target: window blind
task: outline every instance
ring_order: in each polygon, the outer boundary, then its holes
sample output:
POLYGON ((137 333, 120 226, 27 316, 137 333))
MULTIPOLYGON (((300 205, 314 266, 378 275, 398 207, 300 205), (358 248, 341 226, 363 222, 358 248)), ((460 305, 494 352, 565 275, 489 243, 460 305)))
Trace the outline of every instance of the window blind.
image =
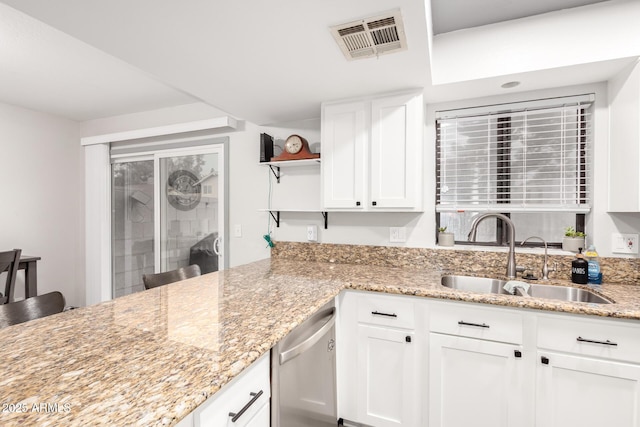
POLYGON ((590 191, 592 127, 591 95, 566 100, 554 98, 546 105, 539 100, 527 105, 519 102, 517 110, 508 105, 492 106, 490 111, 459 110, 460 115, 455 115, 455 111, 448 111, 437 119, 436 158, 436 212, 466 211, 535 212, 567 212, 584 213, 590 211, 590 191))

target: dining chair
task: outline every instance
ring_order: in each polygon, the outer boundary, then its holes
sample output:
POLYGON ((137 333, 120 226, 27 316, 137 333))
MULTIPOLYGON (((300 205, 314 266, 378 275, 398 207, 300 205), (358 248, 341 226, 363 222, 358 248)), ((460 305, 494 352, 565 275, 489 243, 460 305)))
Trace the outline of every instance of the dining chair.
POLYGON ((183 280, 201 275, 201 270, 198 264, 192 264, 192 265, 161 273, 143 275, 143 282, 146 289, 150 289, 167 284, 183 280))
POLYGON ((6 304, 0 305, 0 328, 2 328, 58 313, 63 312, 65 305, 65 298, 59 291, 52 292, 32 297, 19 301, 6 304))
POLYGON ((21 254, 21 249, 13 249, 15 250, 0 252, 0 273, 6 271, 7 273, 5 288, 4 294, 0 293, 0 304, 5 304, 10 302, 14 291, 17 272, 21 254))

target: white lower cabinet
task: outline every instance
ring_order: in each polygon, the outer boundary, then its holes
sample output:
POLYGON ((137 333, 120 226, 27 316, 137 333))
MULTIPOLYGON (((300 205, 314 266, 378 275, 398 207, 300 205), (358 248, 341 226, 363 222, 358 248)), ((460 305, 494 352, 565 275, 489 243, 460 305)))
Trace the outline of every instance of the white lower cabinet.
POLYGON ((627 427, 640 427, 640 366, 608 360, 599 360, 582 356, 540 351, 538 355, 539 363, 537 370, 536 399, 536 427, 600 427, 604 426, 627 427))
POLYGON ((377 427, 418 426, 417 417, 418 402, 416 398, 418 394, 416 371, 417 354, 414 335, 412 331, 400 330, 376 326, 358 325, 358 372, 357 376, 358 402, 358 422, 377 427))
POLYGON ((348 291, 339 297, 338 350, 338 414, 350 425, 349 421, 375 427, 399 426, 426 427, 640 427, 640 322, 559 313, 377 293, 348 291))
POLYGON ((237 377, 197 408, 193 413, 194 427, 270 427, 270 372, 269 353, 266 353, 237 377))
POLYGON ((416 298, 361 292, 345 292, 338 297, 337 359, 338 417, 345 419, 345 425, 357 424, 378 427, 407 427, 424 426, 421 413, 424 406, 421 357, 423 353, 422 336, 415 331, 416 302, 425 301, 416 298))
POLYGON ((463 427, 476 426, 507 427, 529 426, 525 388, 528 384, 527 366, 522 356, 522 346, 518 345, 433 333, 429 334, 429 396, 429 426, 463 427))
POLYGON ((620 321, 567 315, 538 315, 537 335, 536 427, 599 427, 604 426, 627 427, 640 427, 640 338, 640 328, 637 322, 620 321))

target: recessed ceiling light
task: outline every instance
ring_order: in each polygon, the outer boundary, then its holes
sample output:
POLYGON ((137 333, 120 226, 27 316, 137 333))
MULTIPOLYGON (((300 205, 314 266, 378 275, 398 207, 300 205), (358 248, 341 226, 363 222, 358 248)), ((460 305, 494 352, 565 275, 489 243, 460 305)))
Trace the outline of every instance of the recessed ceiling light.
POLYGON ((506 89, 515 87, 521 84, 520 83, 519 81, 509 81, 511 82, 507 82, 501 85, 501 87, 506 89))

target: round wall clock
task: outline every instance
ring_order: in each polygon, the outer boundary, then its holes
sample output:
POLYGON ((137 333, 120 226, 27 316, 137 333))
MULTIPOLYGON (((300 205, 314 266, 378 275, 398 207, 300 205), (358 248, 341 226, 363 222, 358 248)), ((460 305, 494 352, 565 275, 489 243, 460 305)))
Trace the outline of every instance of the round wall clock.
POLYGON ((197 176, 188 170, 178 170, 171 173, 167 181, 167 199, 171 206, 179 210, 186 211, 194 209, 199 204, 201 197, 201 186, 198 182, 199 180, 197 176))

